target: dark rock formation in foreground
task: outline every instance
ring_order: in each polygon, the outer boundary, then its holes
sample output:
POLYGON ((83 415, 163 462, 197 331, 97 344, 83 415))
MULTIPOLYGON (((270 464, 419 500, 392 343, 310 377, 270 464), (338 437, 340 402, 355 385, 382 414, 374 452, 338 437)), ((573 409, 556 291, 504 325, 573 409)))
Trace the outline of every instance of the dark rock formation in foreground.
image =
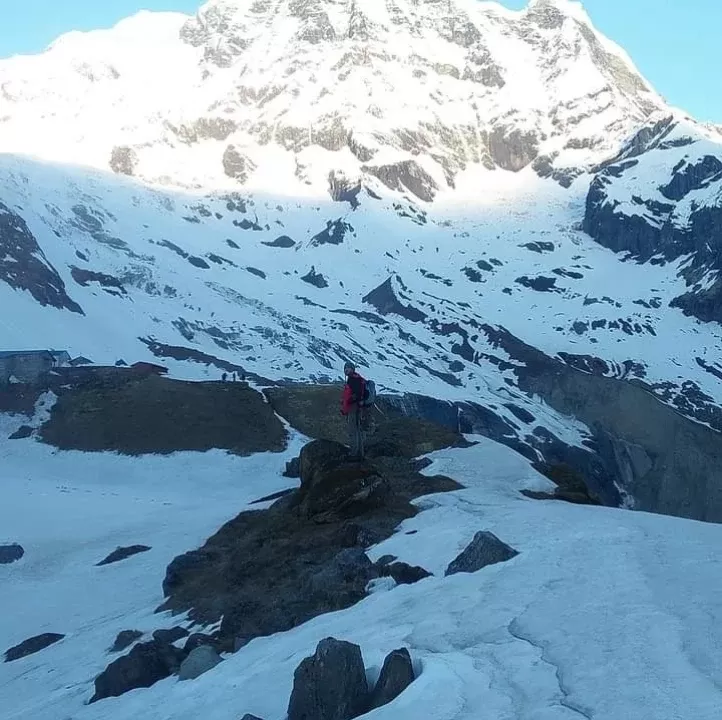
POLYGON ((393 576, 401 582, 413 582, 429 575, 423 568, 412 568, 399 562, 382 568, 370 562, 364 549, 390 536, 401 522, 419 513, 410 500, 421 495, 457 489, 461 486, 447 478, 421 476, 402 458, 377 458, 374 463, 349 461, 347 448, 331 440, 310 442, 300 454, 301 489, 276 501, 269 510, 244 512, 224 526, 200 548, 178 557, 169 565, 163 587, 167 599, 162 608, 182 612, 190 610, 190 619, 207 624, 223 619, 215 638, 223 651, 234 651, 254 638, 285 631, 323 613, 344 609, 364 598, 370 581, 382 576, 393 576))

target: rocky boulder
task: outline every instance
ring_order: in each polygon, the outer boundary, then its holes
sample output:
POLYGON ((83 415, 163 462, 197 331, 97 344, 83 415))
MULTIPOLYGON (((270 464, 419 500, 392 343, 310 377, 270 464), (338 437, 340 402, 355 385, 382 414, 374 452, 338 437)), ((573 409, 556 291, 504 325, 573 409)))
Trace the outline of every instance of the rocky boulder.
POLYGON ((491 532, 478 532, 466 548, 448 567, 444 575, 448 576, 459 573, 474 573, 487 566, 498 563, 507 561, 518 555, 517 551, 504 543, 491 532))
POLYGON ((10 564, 19 560, 24 556, 25 552, 23 547, 16 543, 6 545, 0 545, 0 564, 10 564))
POLYGON ((103 566, 124 560, 136 554, 142 553, 151 550, 150 546, 140 545, 135 545, 127 547, 119 547, 95 565, 98 566, 103 566))
POLYGON ((137 640, 141 638, 144 634, 140 631, 134 630, 126 630, 119 632, 109 652, 120 652, 124 650, 137 640))
POLYGON ((95 693, 89 702, 93 703, 105 698, 119 696, 133 689, 150 687, 157 682, 170 676, 178 671, 185 656, 184 652, 171 645, 154 640, 147 643, 141 643, 133 647, 129 654, 115 660, 95 679, 95 693))
POLYGON ((10 435, 8 439, 14 440, 21 439, 25 439, 31 436, 34 430, 31 426, 23 425, 10 435))
POLYGON ((394 701, 416 679, 410 655, 406 647, 392 651, 386 658, 378 680, 371 696, 370 708, 375 709, 394 701))
POLYGON ((306 517, 317 516, 327 513, 334 513, 343 517, 355 517, 369 510, 382 506, 388 497, 390 490, 388 484, 373 466, 365 462, 347 462, 348 449, 339 443, 327 440, 318 440, 310 443, 303 448, 300 458, 300 475, 301 479, 300 500, 301 511, 306 517))
POLYGON ((11 662, 25 657, 38 652, 58 642, 63 639, 66 635, 54 633, 45 633, 28 639, 6 651, 4 657, 6 662, 11 662))
POLYGON ((179 680, 183 680, 196 679, 222 662, 222 658, 218 654, 213 648, 207 645, 201 645, 190 652, 190 653, 181 664, 179 674, 179 680))
POLYGON ((332 638, 327 638, 319 643, 314 655, 305 659, 295 671, 293 689, 288 708, 288 720, 351 720, 366 712, 369 705, 369 690, 361 650, 359 646, 332 638))

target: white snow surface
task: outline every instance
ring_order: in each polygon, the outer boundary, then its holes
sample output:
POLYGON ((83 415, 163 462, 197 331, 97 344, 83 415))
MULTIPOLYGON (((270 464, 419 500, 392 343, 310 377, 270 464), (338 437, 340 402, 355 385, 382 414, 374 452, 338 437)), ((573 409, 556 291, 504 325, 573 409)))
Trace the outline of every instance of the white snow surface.
MULTIPOLYGON (((66 639, 35 655, 0 666, 0 695, 6 720, 196 720, 226 720, 249 712, 269 720, 284 720, 295 667, 327 635, 360 644, 371 681, 377 676, 385 654, 399 646, 409 647, 419 677, 395 702, 366 716, 370 718, 469 720, 490 716, 502 720, 555 720, 592 717, 596 720, 717 720, 722 706, 722 639, 719 616, 722 600, 722 563, 716 550, 722 540, 721 526, 626 511, 529 500, 519 494, 519 488, 545 489, 550 485, 517 454, 482 437, 473 448, 435 452, 426 473, 445 473, 464 483, 466 490, 418 499, 422 513, 401 525, 395 535, 369 552, 373 559, 390 552, 435 574, 414 586, 382 587, 351 609, 319 617, 291 631, 255 640, 196 681, 181 683, 175 678, 88 706, 94 677, 112 657, 106 651, 120 629, 150 630, 177 623, 180 619, 155 615, 165 565, 176 554, 192 548, 254 498, 289 485, 279 474, 282 456, 260 455, 242 460, 214 453, 138 459, 51 451, 31 440, 0 444, 4 473, 0 526, 4 537, 23 543, 27 554, 18 564, 0 567, 3 596, 0 636, 7 646, 42 631, 66 633, 66 639), (512 560, 474 573, 444 577, 444 569, 479 530, 491 531, 521 553, 512 560), (152 551, 103 568, 93 566, 117 545, 138 542, 152 545, 152 551)), ((0 437, 13 425, 6 416, 0 437)))

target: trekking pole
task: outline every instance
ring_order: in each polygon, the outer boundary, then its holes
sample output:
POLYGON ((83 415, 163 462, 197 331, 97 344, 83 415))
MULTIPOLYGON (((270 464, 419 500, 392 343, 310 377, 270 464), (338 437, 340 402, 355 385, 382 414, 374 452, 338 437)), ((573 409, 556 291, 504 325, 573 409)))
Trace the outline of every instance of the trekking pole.
POLYGON ((374 403, 373 407, 385 418, 387 417, 385 413, 380 409, 376 403, 374 403))

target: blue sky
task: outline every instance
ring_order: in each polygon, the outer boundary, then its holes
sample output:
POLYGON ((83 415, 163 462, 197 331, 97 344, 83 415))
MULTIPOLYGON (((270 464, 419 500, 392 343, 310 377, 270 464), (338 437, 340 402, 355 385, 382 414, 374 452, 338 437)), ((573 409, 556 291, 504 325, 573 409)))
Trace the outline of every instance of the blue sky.
MULTIPOLYGON (((686 110, 699 119, 722 123, 722 81, 718 67, 719 32, 722 27, 722 0, 588 0, 584 0, 584 6, 598 28, 625 48, 646 77, 669 102, 686 110)), ((12 7, 3 9, 0 27, 0 57, 41 51, 61 33, 74 29, 85 30, 110 26, 124 17, 142 9, 194 12, 201 4, 200 0, 5 0, 12 7)), ((526 0, 501 0, 504 5, 516 9, 526 6, 526 0)))

